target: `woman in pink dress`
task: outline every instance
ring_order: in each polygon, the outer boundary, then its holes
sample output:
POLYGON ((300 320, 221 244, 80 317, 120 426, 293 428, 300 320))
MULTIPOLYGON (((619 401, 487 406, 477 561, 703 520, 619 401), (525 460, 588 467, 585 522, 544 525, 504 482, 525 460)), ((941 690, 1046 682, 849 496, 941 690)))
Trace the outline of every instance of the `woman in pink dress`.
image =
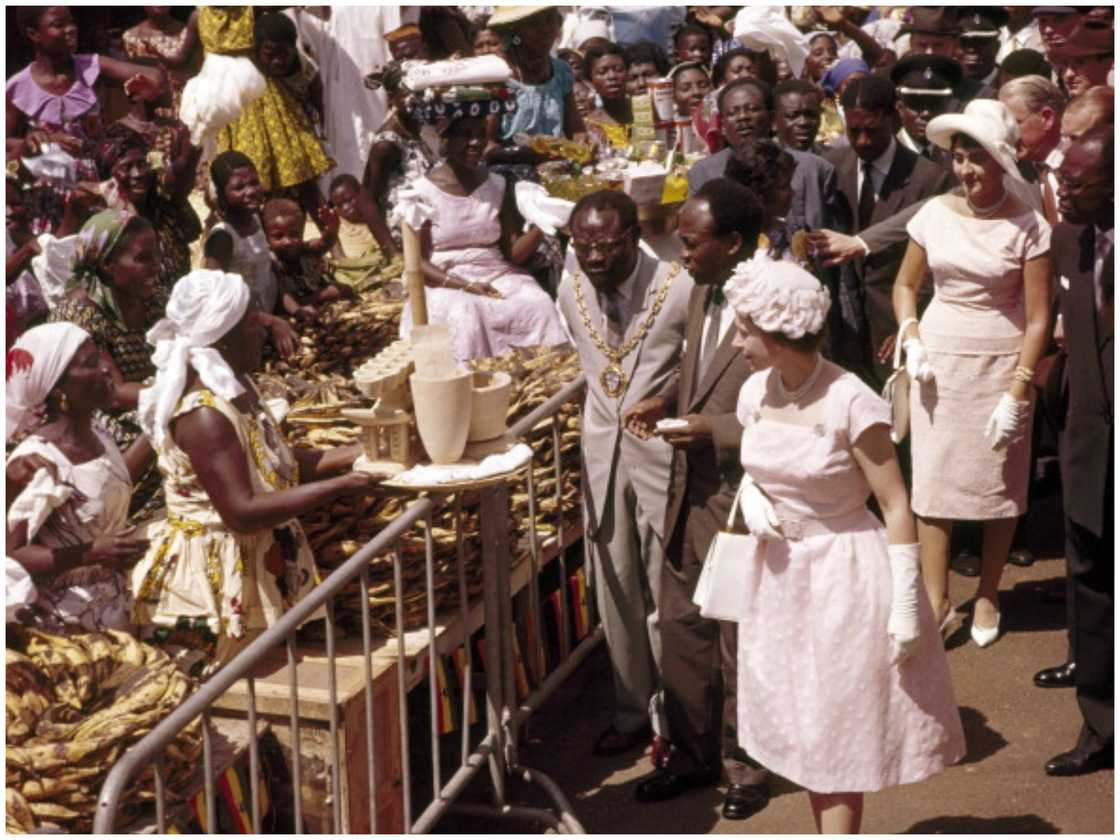
POLYGON ((739 507, 756 543, 750 557, 738 638, 738 733, 743 748, 764 766, 806 788, 818 829, 826 834, 859 831, 864 793, 926 779, 964 756, 965 744, 945 654, 930 605, 921 592, 915 525, 889 433, 890 408, 854 375, 823 359, 818 350, 830 297, 816 279, 794 264, 758 256, 738 267, 726 289, 736 317, 737 343, 758 371, 743 384, 736 413, 743 426, 741 457, 745 472, 739 507), (885 526, 865 506, 872 491, 885 517, 885 526))
POLYGON ((910 242, 894 286, 893 303, 912 381, 910 398, 913 510, 917 516, 925 587, 940 624, 947 627, 955 615, 948 598, 949 545, 954 521, 969 520, 983 522, 982 566, 970 629, 973 640, 982 648, 995 642, 1000 632, 999 583, 1019 517, 1026 511, 1030 459, 1031 381, 1050 335, 1050 228, 1042 214, 1038 190, 1025 185, 1018 171, 1015 150, 1020 131, 1012 114, 999 101, 979 99, 969 103, 963 114, 942 115, 929 122, 927 138, 950 152, 959 190, 929 200, 907 225, 910 242), (933 276, 934 297, 918 322, 917 294, 929 273, 933 276))
MULTIPOLYGON (((481 163, 486 140, 484 116, 455 118, 442 132, 442 162, 416 183, 416 189, 433 211, 422 229, 427 306, 430 323, 445 322, 451 327, 453 351, 459 361, 503 355, 515 347, 552 346, 568 342, 553 301, 532 276, 517 267, 536 251, 543 233, 536 227, 521 235, 515 203, 503 177, 489 172, 481 163)), ((411 308, 406 306, 402 317, 401 335, 406 338, 411 332, 411 308)))

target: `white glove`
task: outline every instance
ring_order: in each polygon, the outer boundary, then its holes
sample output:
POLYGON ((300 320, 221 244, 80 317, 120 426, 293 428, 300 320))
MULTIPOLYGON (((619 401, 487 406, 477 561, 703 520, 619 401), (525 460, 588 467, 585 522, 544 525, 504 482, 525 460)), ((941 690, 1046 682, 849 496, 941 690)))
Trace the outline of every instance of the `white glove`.
POLYGON ((902 344, 906 354, 906 368, 911 380, 924 383, 932 382, 934 378, 934 371, 928 360, 924 346, 920 339, 911 337, 902 344))
POLYGON ((925 596, 920 592, 920 564, 918 544, 888 545, 892 579, 892 589, 891 606, 887 629, 889 637, 895 644, 895 652, 891 664, 900 664, 916 652, 920 638, 920 628, 918 608, 918 599, 925 596))
POLYGON ((750 477, 744 474, 740 497, 740 508, 745 522, 752 535, 761 540, 781 540, 785 538, 780 531, 780 522, 772 504, 750 477))
POLYGON ((997 404, 990 417, 985 430, 985 435, 991 442, 992 449, 997 451, 1023 436, 1028 415, 1029 401, 1018 401, 1008 393, 1004 393, 997 404))

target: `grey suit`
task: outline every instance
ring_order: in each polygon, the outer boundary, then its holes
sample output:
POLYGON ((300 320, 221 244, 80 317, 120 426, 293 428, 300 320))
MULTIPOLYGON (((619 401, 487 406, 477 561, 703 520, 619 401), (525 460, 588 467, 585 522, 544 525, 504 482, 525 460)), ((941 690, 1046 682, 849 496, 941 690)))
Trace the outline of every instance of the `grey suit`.
MULTIPOLYGON (((792 181, 793 199, 787 219, 787 228, 791 231, 808 229, 835 228, 842 220, 842 212, 837 188, 836 173, 832 164, 817 155, 793 149, 785 148, 795 160, 796 165, 792 181)), ((695 163, 688 174, 690 196, 695 194, 706 182, 725 176, 726 170, 733 153, 731 149, 725 149, 695 163)))
POLYGON ((659 577, 664 558, 662 531, 666 489, 670 478, 672 450, 660 437, 644 442, 622 431, 622 416, 637 402, 660 392, 679 367, 692 279, 682 267, 659 261, 649 250, 640 252, 623 343, 641 328, 669 274, 675 275, 660 312, 642 341, 621 363, 629 382, 621 398, 607 396, 599 379, 609 360, 596 346, 580 312, 573 289, 579 281, 591 327, 602 333, 603 315, 596 292, 588 280, 569 266, 560 283, 557 303, 580 357, 589 384, 582 414, 582 466, 585 537, 592 582, 611 657, 617 705, 615 726, 624 733, 644 727, 657 704, 651 702, 659 692, 657 664, 660 656, 657 615, 659 577))
POLYGON ((715 769, 721 760, 732 784, 756 784, 765 781, 766 775, 738 746, 736 734, 736 625, 703 618, 691 600, 707 550, 716 533, 725 526, 742 473, 739 451, 742 428, 735 415, 739 391, 753 369, 733 343, 735 328, 728 329, 705 371, 699 369, 702 331, 709 289, 697 285, 690 301, 686 350, 678 378, 668 384, 662 394, 678 416, 696 413, 707 418, 712 428, 713 446, 675 454, 665 521, 665 533, 668 556, 662 575, 659 608, 663 644, 662 671, 665 689, 665 712, 673 748, 669 769, 682 773, 698 768, 715 769))

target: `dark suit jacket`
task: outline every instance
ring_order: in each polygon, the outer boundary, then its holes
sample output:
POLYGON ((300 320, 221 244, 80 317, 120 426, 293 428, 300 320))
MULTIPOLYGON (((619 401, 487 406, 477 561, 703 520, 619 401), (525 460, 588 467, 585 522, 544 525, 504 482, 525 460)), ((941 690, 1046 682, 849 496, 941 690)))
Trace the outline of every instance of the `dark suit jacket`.
MULTIPOLYGON (((903 239, 884 247, 872 248, 868 256, 845 268, 855 273, 863 294, 864 311, 872 355, 880 347, 885 339, 897 331, 891 298, 894 281, 907 247, 907 240, 903 239)), ((880 190, 871 218, 872 225, 885 220, 902 210, 948 190, 952 185, 952 179, 937 165, 897 143, 894 159, 880 190)), ((858 232, 858 180, 859 158, 851 148, 832 151, 826 158, 835 166, 839 188, 849 222, 849 231, 858 232)), ((876 375, 882 382, 890 375, 890 366, 869 360, 873 364, 876 375)), ((927 301, 931 293, 928 288, 922 291, 927 301)))
MULTIPOLYGON (((1082 261, 1081 240, 1084 226, 1061 223, 1053 230, 1051 253, 1059 288, 1060 304, 1069 353, 1067 367, 1069 394, 1069 407, 1060 449, 1061 453, 1065 515, 1098 537, 1103 535, 1105 519, 1114 515, 1113 510, 1105 510, 1106 490, 1113 482, 1113 336, 1111 323, 1104 323, 1097 313, 1092 261, 1082 261)), ((1113 272, 1113 254, 1109 252, 1104 271, 1113 272)))
POLYGON ((733 346, 735 327, 731 327, 718 347, 708 368, 698 380, 697 373, 708 288, 697 284, 690 297, 685 350, 678 377, 667 385, 660 395, 676 407, 676 416, 699 414, 707 417, 712 426, 714 446, 693 452, 675 451, 665 520, 664 539, 666 545, 672 545, 675 530, 680 523, 682 508, 687 507, 691 532, 702 541, 710 541, 726 523, 742 474, 740 451, 742 428, 735 414, 740 389, 753 370, 741 351, 733 346))
MULTIPOLYGON (((842 218, 842 210, 836 184, 836 175, 833 165, 823 158, 807 152, 786 148, 797 164, 792 178, 793 198, 787 222, 788 230, 835 228, 842 218)), ((693 164, 688 174, 689 196, 694 195, 705 183, 725 175, 728 162, 732 156, 732 149, 724 149, 693 164)))

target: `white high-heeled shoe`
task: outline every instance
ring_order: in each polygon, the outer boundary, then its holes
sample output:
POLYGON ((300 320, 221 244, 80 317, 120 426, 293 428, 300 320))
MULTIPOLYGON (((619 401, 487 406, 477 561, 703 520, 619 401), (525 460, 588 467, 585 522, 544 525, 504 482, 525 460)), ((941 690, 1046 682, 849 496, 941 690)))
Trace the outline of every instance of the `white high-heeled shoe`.
POLYGON ((989 646, 995 642, 1000 634, 1000 628, 1001 616, 999 612, 996 613, 996 624, 991 627, 977 626, 974 615, 971 625, 970 633, 973 640, 979 648, 983 648, 989 646))

